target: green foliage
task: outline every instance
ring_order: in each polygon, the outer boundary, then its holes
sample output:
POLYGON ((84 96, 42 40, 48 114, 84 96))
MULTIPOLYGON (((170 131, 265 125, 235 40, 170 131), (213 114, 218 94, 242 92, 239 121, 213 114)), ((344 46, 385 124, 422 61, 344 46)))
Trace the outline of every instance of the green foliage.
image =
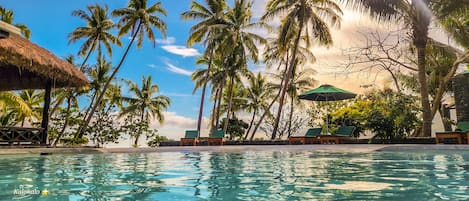
POLYGON ((339 109, 331 113, 333 127, 340 125, 352 125, 357 127, 358 132, 361 132, 366 129, 370 130, 375 134, 374 138, 388 139, 390 140, 398 138, 402 138, 411 133, 419 123, 418 117, 419 111, 419 107, 416 102, 416 97, 395 92, 389 89, 386 89, 381 91, 375 91, 368 94, 361 98, 357 98, 352 105, 339 109))
POLYGON ((158 147, 161 142, 165 141, 169 141, 169 139, 165 136, 155 135, 151 140, 147 142, 148 146, 151 147, 158 147))
POLYGON ((106 110, 103 108, 102 110, 95 113, 95 118, 91 125, 85 132, 98 146, 98 147, 108 143, 117 143, 123 131, 121 127, 121 123, 119 121, 118 115, 110 109, 106 110))
POLYGON ((76 145, 81 145, 88 144, 89 140, 88 139, 84 137, 80 138, 66 137, 68 138, 65 138, 61 139, 61 143, 65 145, 73 146, 76 145))
MULTIPOLYGON (((240 120, 235 117, 231 119, 230 118, 226 133, 229 137, 230 140, 237 138, 238 139, 242 139, 245 132, 245 131, 249 126, 247 123, 242 120, 240 120)), ((226 118, 223 118, 219 127, 219 129, 223 129, 223 125, 225 124, 226 118)))

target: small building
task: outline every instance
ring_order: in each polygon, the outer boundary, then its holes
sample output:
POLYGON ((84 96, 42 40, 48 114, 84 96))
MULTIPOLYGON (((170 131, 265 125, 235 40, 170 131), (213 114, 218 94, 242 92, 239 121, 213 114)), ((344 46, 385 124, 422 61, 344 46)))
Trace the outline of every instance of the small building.
POLYGON ((51 88, 69 88, 85 86, 89 84, 86 76, 71 64, 59 58, 49 51, 39 46, 20 36, 20 32, 18 28, 4 22, 0 21, 0 91, 18 90, 25 89, 44 89, 45 93, 44 110, 43 109, 41 128, 31 129, 33 128, 4 128, 0 129, 0 140, 8 139, 20 136, 24 142, 29 139, 35 142, 40 138, 40 144, 47 145, 47 135, 49 111, 51 99, 51 88))

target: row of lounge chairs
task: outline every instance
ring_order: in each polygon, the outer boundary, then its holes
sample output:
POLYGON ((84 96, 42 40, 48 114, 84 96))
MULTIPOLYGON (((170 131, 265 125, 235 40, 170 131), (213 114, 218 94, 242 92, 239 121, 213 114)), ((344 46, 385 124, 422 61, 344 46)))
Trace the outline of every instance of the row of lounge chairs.
MULTIPOLYGON (((183 146, 190 145, 195 146, 199 143, 198 136, 199 138, 199 134, 197 130, 187 130, 185 133, 185 137, 180 139, 180 145, 183 146)), ((225 134, 226 133, 222 130, 212 130, 208 138, 208 145, 215 145, 213 144, 219 145, 223 145, 225 142, 224 138, 225 134)))
MULTIPOLYGON (((352 137, 355 126, 342 126, 332 135, 320 135, 323 128, 313 128, 309 129, 304 136, 293 136, 289 138, 289 144, 313 144, 315 143, 326 144, 332 143, 337 144, 341 144, 342 140, 347 138, 352 137)), ((199 134, 197 130, 186 130, 184 138, 180 138, 180 145, 183 146, 192 145, 190 146, 195 146, 199 144, 199 134)), ((208 145, 223 145, 225 142, 224 137, 226 133, 222 130, 212 130, 207 140, 208 145)))
POLYGON ((342 126, 338 128, 338 129, 334 134, 330 135, 321 135, 322 129, 323 128, 312 128, 308 129, 308 130, 304 136, 293 136, 289 137, 289 144, 331 144, 331 143, 335 144, 339 144, 343 142, 343 140, 351 138, 356 127, 352 126, 342 126))

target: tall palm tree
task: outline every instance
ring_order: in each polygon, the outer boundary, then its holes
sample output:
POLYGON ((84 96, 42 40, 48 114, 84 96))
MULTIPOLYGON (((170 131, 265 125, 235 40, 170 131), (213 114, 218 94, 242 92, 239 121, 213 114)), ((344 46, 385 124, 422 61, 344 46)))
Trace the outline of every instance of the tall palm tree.
POLYGON ((283 18, 280 32, 278 37, 284 39, 284 44, 289 44, 293 41, 293 46, 292 53, 289 64, 284 77, 285 80, 283 88, 281 92, 279 103, 279 108, 272 135, 272 139, 275 139, 281 112, 284 102, 285 95, 291 79, 297 55, 300 39, 304 37, 308 48, 311 43, 312 39, 320 45, 332 45, 332 37, 330 33, 328 24, 335 26, 340 26, 340 16, 342 12, 338 5, 333 0, 270 0, 266 7, 266 12, 262 18, 265 20, 280 16, 283 18), (291 31, 295 31, 296 35, 290 34, 291 31))
MULTIPOLYGON (((225 11, 227 7, 225 0, 205 0, 206 7, 199 3, 195 1, 191 2, 190 10, 185 12, 180 15, 185 20, 195 20, 197 19, 201 21, 196 24, 191 28, 189 37, 187 40, 187 46, 192 46, 195 42, 202 42, 206 45, 205 56, 208 60, 207 65, 207 72, 210 72, 213 62, 214 53, 216 46, 220 41, 214 40, 214 36, 219 30, 216 25, 224 24, 225 19, 225 11)), ((204 77, 204 81, 202 83, 202 91, 200 104, 198 117, 197 130, 199 134, 200 134, 206 89, 207 84, 209 79, 210 73, 206 73, 204 77)))
MULTIPOLYGON (((160 125, 164 120, 164 116, 162 112, 168 108, 170 104, 170 100, 168 97, 160 95, 154 97, 155 93, 159 93, 159 87, 155 84, 152 83, 152 76, 142 77, 142 84, 140 88, 137 84, 131 81, 127 82, 129 86, 129 91, 135 96, 131 97, 123 97, 121 98, 123 101, 128 103, 128 106, 123 108, 121 115, 132 113, 136 113, 140 114, 141 122, 150 120, 150 118, 159 120, 160 125)), ((140 133, 135 135, 134 147, 137 147, 140 133)))
MULTIPOLYGON (((438 2, 434 0, 395 0, 381 1, 369 0, 351 0, 346 2, 347 7, 348 6, 369 14, 380 21, 395 22, 404 22, 407 27, 411 30, 411 37, 413 44, 417 50, 417 56, 418 78, 420 87, 421 105, 423 121, 420 136, 431 136, 431 130, 432 118, 429 96, 429 91, 426 72, 426 50, 429 26, 433 15, 428 6, 430 2, 438 2)), ((464 7, 465 3, 460 1, 462 7, 464 7)))
POLYGON ((19 28, 24 37, 25 37, 28 39, 30 38, 31 32, 31 31, 26 25, 22 24, 13 24, 14 18, 14 12, 11 10, 9 10, 1 6, 0 7, 0 20, 5 22, 9 24, 12 24, 18 28, 19 28))
POLYGON ((91 109, 85 122, 81 129, 79 131, 80 138, 82 135, 81 131, 87 127, 96 109, 100 103, 107 89, 121 67, 134 41, 137 40, 137 48, 141 48, 145 34, 149 40, 152 41, 155 47, 155 38, 153 28, 159 30, 163 37, 166 37, 166 23, 159 17, 154 14, 160 14, 166 16, 166 10, 162 8, 161 2, 158 2, 148 7, 147 0, 130 0, 126 8, 117 9, 112 12, 112 15, 116 17, 121 17, 118 23, 119 29, 118 36, 122 36, 130 32, 132 36, 130 41, 123 55, 118 64, 105 84, 95 103, 91 109))
MULTIPOLYGON (((223 64, 220 57, 220 54, 214 54, 211 63, 211 69, 197 69, 194 72, 191 76, 192 79, 195 83, 193 94, 198 89, 209 83, 212 85, 212 96, 214 100, 211 118, 212 119, 211 128, 218 128, 219 113, 220 109, 220 104, 218 104, 221 100, 221 98, 223 91, 226 75, 225 69, 223 68, 223 64), (209 70, 211 71, 208 75, 209 70)), ((210 61, 205 54, 197 59, 196 64, 208 65, 210 61)))
MULTIPOLYGON (((266 39, 259 35, 252 32, 252 29, 260 27, 265 28, 269 27, 263 22, 253 22, 252 15, 252 2, 245 0, 235 0, 233 8, 230 8, 227 14, 227 24, 217 36, 217 38, 222 38, 223 49, 225 53, 225 60, 227 76, 229 77, 228 87, 230 99, 229 99, 226 119, 230 120, 230 115, 232 99, 232 91, 235 80, 239 80, 240 75, 246 76, 250 79, 253 75, 247 68, 248 61, 250 60, 257 64, 259 57, 259 52, 257 44, 266 44, 266 39)), ((229 121, 225 121, 224 130, 227 130, 229 121)))
POLYGON ((102 53, 102 46, 104 46, 108 54, 112 57, 112 49, 111 44, 115 44, 120 47, 122 44, 119 38, 110 33, 115 27, 114 23, 109 17, 108 10, 108 6, 106 5, 103 7, 98 4, 86 6, 89 13, 85 11, 80 9, 72 11, 72 15, 78 17, 86 21, 86 26, 80 27, 77 28, 68 35, 69 43, 74 43, 81 39, 85 39, 85 42, 80 46, 78 54, 80 56, 85 56, 80 68, 83 68, 89 57, 93 51, 97 49, 99 58, 102 53))
POLYGON ((249 80, 249 86, 247 89, 247 108, 246 108, 248 112, 252 112, 252 116, 250 121, 249 126, 244 137, 245 141, 247 139, 252 127, 255 120, 256 115, 261 111, 261 109, 265 110, 268 106, 268 102, 272 97, 273 92, 272 88, 268 86, 268 83, 265 77, 259 72, 256 76, 249 80))

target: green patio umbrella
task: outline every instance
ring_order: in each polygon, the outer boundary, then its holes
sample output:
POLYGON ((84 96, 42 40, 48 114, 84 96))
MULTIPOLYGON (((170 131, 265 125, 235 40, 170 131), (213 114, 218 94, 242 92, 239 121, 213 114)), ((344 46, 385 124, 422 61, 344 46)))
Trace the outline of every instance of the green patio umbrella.
MULTIPOLYGON (((355 98, 356 94, 333 86, 331 85, 325 84, 316 88, 299 95, 299 99, 302 99, 314 101, 335 101, 348 99, 355 98)), ((326 118, 326 132, 329 133, 328 126, 328 118, 326 118)))

